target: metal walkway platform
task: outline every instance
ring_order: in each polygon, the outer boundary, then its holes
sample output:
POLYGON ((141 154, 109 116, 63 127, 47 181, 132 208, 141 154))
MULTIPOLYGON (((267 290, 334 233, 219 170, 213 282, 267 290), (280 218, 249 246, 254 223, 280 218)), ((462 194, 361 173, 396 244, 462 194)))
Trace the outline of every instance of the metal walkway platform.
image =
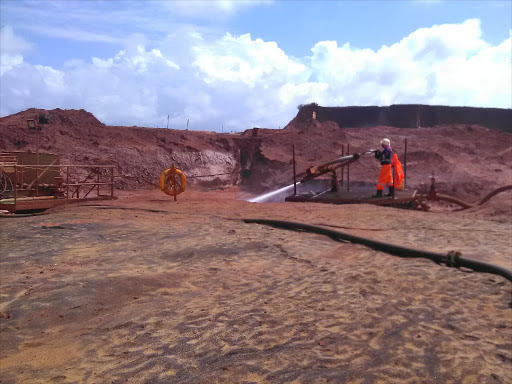
POLYGON ((52 208, 60 205, 92 201, 116 199, 107 194, 107 196, 103 196, 87 198, 74 199, 56 198, 52 196, 28 197, 17 198, 16 201, 14 198, 4 199, 0 199, 0 211, 4 210, 12 213, 16 213, 28 211, 40 211, 52 208))
POLYGON ((384 196, 381 198, 373 198, 372 195, 375 194, 375 189, 356 189, 348 191, 347 190, 335 192, 328 191, 314 195, 310 194, 293 195, 286 197, 285 202, 305 202, 331 204, 363 204, 386 205, 403 205, 412 204, 415 199, 417 190, 411 191, 395 191, 395 197, 384 196))

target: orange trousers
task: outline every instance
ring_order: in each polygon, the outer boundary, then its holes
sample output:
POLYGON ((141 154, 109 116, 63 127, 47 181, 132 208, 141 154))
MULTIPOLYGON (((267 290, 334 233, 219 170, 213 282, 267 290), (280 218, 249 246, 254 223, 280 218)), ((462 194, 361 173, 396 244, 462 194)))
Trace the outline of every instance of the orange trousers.
POLYGON ((392 169, 392 165, 390 164, 385 164, 381 166, 381 170, 378 179, 377 186, 377 190, 384 190, 385 186, 392 187, 393 185, 392 169))

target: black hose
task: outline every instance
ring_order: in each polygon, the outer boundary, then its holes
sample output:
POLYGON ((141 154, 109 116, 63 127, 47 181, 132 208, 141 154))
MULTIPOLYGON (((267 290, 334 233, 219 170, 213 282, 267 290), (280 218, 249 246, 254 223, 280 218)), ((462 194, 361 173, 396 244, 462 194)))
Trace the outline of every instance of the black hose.
POLYGON ((477 260, 461 257, 460 253, 451 251, 447 254, 437 253, 400 246, 349 234, 313 225, 279 220, 257 219, 243 219, 243 222, 267 225, 280 228, 294 230, 300 230, 325 235, 337 240, 342 240, 364 245, 376 250, 406 258, 424 258, 429 259, 437 263, 443 263, 449 266, 458 268, 463 267, 479 272, 492 273, 503 277, 512 282, 512 271, 506 268, 492 264, 477 260))
POLYGON ((498 188, 491 192, 482 199, 477 203, 475 204, 479 206, 484 204, 486 202, 491 198, 496 195, 505 191, 512 190, 512 185, 509 185, 505 186, 498 188))
POLYGON ((507 185, 494 190, 488 194, 478 202, 473 204, 469 203, 448 195, 442 194, 436 194, 435 199, 449 202, 454 203, 466 209, 471 208, 482 205, 497 194, 510 190, 512 190, 512 185, 507 185))

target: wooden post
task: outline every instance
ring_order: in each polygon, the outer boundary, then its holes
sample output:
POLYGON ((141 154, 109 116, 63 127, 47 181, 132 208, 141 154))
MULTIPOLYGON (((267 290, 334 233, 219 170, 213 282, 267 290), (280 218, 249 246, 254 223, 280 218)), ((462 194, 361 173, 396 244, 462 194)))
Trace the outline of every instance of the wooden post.
MULTIPOLYGON (((341 170, 341 177, 340 186, 343 186, 344 180, 344 168, 342 165, 341 170)), ((341 152, 343 158, 344 156, 344 144, 342 144, 342 148, 341 152)))
POLYGON ((66 166, 66 194, 68 201, 70 197, 69 196, 69 166, 66 166))
POLYGON ((36 197, 38 196, 38 192, 39 176, 39 131, 37 126, 36 131, 36 184, 35 182, 36 197))
POLYGON ((98 167, 96 168, 97 172, 97 177, 96 182, 98 183, 97 188, 97 197, 101 196, 100 195, 100 184, 99 186, 100 178, 100 168, 98 167))
MULTIPOLYGON (((350 191, 350 164, 348 164, 347 167, 347 191, 350 191)), ((347 156, 351 155, 350 154, 350 147, 348 143, 347 145, 347 156)))
POLYGON ((296 146, 292 145, 292 153, 293 171, 294 189, 294 197, 297 193, 296 180, 296 169, 295 152, 295 147, 296 146))
POLYGON ((111 198, 113 201, 114 197, 114 167, 111 167, 111 198))
POLYGON ((15 170, 14 187, 14 209, 16 209, 17 197, 17 181, 18 167, 16 163, 14 166, 15 170))
MULTIPOLYGON (((24 181, 24 167, 20 167, 20 172, 21 174, 20 179, 21 177, 20 185, 20 189, 23 189, 24 181)), ((22 164, 20 165, 23 165, 23 161, 22 164)))
POLYGON ((404 189, 406 189, 407 173, 407 138, 405 138, 405 145, 404 162, 404 189))
MULTIPOLYGON (((173 163, 171 170, 171 177, 172 183, 174 186, 174 201, 177 201, 177 191, 176 178, 175 167, 173 163)), ((188 125, 188 120, 187 122, 187 127, 188 125)))

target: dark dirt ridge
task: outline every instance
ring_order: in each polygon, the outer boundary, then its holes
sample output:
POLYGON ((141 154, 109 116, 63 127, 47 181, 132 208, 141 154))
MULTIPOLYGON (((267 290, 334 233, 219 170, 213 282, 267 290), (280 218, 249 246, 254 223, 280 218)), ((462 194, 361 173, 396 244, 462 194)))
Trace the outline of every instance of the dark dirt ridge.
POLYGON ((508 133, 512 133, 512 109, 442 106, 420 105, 416 104, 404 105, 394 105, 382 107, 372 106, 326 107, 319 106, 314 103, 301 107, 297 117, 299 121, 306 121, 310 119, 314 110, 317 114, 317 119, 322 122, 327 121, 335 121, 341 128, 376 126, 389 126, 405 128, 431 127, 438 125, 461 124, 478 125, 508 133))
MULTIPOLYGON (((86 110, 50 110, 29 109, 0 119, 0 150, 17 151, 35 151, 35 137, 26 129, 26 119, 34 118, 40 113, 50 113, 51 123, 44 126, 41 135, 41 152, 61 154, 61 164, 113 164, 117 166, 117 187, 121 189, 137 189, 154 187, 161 172, 173 163, 185 171, 191 183, 208 188, 222 188, 238 185, 242 190, 258 193, 292 183, 291 159, 293 143, 296 148, 298 172, 303 172, 307 167, 340 157, 342 145, 350 144, 351 152, 361 152, 378 147, 381 137, 389 137, 400 159, 404 160, 404 139, 408 138, 407 171, 408 188, 417 188, 429 183, 429 176, 435 171, 440 191, 475 200, 494 188, 512 183, 512 135, 500 128, 509 121, 510 110, 475 108, 412 106, 327 108, 309 105, 300 109, 298 115, 282 130, 259 128, 236 134, 221 134, 212 132, 134 127, 106 126, 86 110), (428 111, 442 123, 460 121, 456 124, 424 127, 428 111), (474 121, 489 121, 488 126, 468 124, 471 116, 476 116, 474 121), (375 120, 396 126, 375 125, 368 127, 357 127, 370 124, 375 120), (422 128, 416 128, 417 110, 424 111, 420 116, 422 128), (317 120, 311 120, 311 108, 317 108, 317 120), (198 175, 218 175, 208 177, 194 178, 198 175), (461 112, 471 110, 468 116, 461 112), (388 121, 383 116, 392 116, 388 121), (344 128, 347 124, 354 128, 344 128)), ((379 164, 368 156, 350 167, 350 181, 356 185, 374 185, 379 171, 379 164)))

